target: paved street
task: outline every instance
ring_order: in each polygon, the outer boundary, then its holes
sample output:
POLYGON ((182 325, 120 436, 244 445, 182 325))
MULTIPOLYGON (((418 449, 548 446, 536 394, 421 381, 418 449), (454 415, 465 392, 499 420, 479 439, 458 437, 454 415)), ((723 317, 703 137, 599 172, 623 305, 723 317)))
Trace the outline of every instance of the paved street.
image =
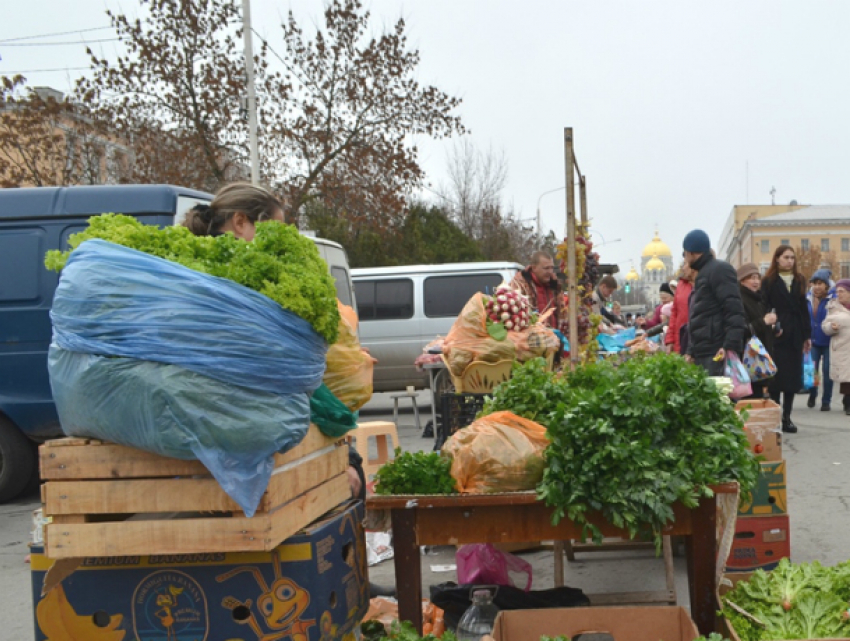
MULTIPOLYGON (((784 439, 784 454, 787 461, 788 501, 791 523, 792 558, 796 561, 818 560, 825 564, 834 564, 850 557, 850 542, 846 533, 850 530, 850 417, 835 409, 828 413, 806 409, 804 396, 798 396, 794 418, 801 431, 784 439)), ((34 638, 29 566, 24 563, 31 527, 31 512, 39 506, 38 495, 32 495, 0 507, 0 641, 23 641, 34 638)), ((567 564, 566 583, 590 593, 659 590, 664 588, 663 562, 648 552, 579 553, 575 562, 567 564)), ((432 572, 430 567, 454 563, 454 548, 438 548, 423 557, 423 586, 426 595, 429 585, 456 579, 455 572, 432 572)), ((553 563, 551 549, 521 553, 534 567, 534 589, 544 589, 553 586, 553 563)), ((405 450, 429 449, 434 441, 422 438, 413 426, 413 414, 408 410, 400 416, 400 437, 405 450)), ((379 394, 364 410, 363 420, 391 419, 391 403, 387 394, 379 394)), ((392 585, 394 581, 392 560, 370 568, 370 578, 381 585, 392 585)), ((676 563, 678 601, 684 605, 688 603, 684 559, 678 556, 676 563)), ((426 404, 428 392, 420 392, 420 405, 426 404)), ((423 425, 429 413, 423 412, 423 425)))

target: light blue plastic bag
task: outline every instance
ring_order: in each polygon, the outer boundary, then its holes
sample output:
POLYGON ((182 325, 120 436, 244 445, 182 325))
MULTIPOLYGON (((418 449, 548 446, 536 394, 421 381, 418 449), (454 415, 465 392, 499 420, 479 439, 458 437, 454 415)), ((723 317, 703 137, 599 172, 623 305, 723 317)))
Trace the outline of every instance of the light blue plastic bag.
POLYGON ((604 334, 597 335, 596 339, 602 351, 616 353, 628 349, 625 345, 626 341, 634 339, 636 334, 636 329, 633 327, 618 331, 614 335, 604 334))
POLYGON ((803 379, 802 384, 804 389, 808 390, 815 387, 815 366, 810 351, 804 353, 803 364, 803 379))
POLYGON ((325 366, 326 343, 306 321, 287 311, 271 299, 231 281, 199 273, 178 264, 99 240, 90 240, 73 252, 63 271, 51 311, 55 334, 48 361, 52 389, 63 430, 70 435, 94 437, 140 448, 174 458, 198 458, 249 517, 253 514, 271 476, 274 452, 289 450, 304 438, 310 422, 309 394, 320 385, 325 366))

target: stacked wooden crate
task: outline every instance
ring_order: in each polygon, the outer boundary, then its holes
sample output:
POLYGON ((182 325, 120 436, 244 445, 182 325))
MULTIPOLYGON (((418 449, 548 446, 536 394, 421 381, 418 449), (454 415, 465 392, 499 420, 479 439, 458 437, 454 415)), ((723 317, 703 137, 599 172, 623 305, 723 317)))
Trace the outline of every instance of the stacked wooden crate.
POLYGON ((726 566, 727 572, 751 572, 757 569, 769 570, 775 567, 782 557, 790 557, 790 527, 786 495, 786 461, 782 458, 781 435, 782 408, 771 400, 749 400, 738 402, 735 410, 746 411, 745 429, 752 452, 763 459, 760 463, 760 475, 751 497, 741 499, 736 522, 735 537, 726 566))
POLYGON ((347 474, 348 448, 343 441, 324 436, 313 424, 302 442, 287 453, 275 455, 275 468, 254 517, 246 518, 240 508, 222 489, 200 462, 167 458, 132 448, 91 439, 69 438, 51 441, 40 447, 43 510, 46 522, 45 555, 54 559, 84 557, 151 554, 186 554, 212 552, 268 551, 350 497, 347 474))

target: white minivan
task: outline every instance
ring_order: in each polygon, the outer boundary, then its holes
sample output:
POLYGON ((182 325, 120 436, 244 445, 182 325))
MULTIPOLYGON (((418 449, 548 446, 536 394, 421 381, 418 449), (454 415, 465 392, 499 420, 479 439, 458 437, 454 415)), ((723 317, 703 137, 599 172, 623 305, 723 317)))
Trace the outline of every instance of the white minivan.
POLYGON ((380 392, 385 391, 404 390, 406 386, 428 387, 428 374, 415 371, 414 361, 422 352, 424 346, 436 337, 446 335, 466 302, 477 292, 490 293, 503 282, 509 282, 522 267, 519 263, 501 262, 481 262, 352 269, 351 274, 355 289, 361 342, 378 361, 374 370, 374 390, 380 392))

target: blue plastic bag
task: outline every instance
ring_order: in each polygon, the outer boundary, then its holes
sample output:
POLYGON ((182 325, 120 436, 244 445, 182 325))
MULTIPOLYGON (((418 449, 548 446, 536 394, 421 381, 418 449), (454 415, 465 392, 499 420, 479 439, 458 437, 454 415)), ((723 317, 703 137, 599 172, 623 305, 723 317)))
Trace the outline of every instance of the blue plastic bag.
POLYGON ((804 352, 803 365, 803 382, 802 380, 803 389, 808 390, 815 387, 815 366, 810 351, 804 352))
POLYGON ((626 345, 626 341, 634 339, 636 335, 636 329, 632 327, 619 331, 613 335, 605 334, 599 334, 596 339, 602 351, 616 353, 627 349, 626 345))
POLYGON ((99 240, 89 240, 73 252, 61 276, 53 304, 54 341, 48 359, 52 390, 63 429, 68 435, 89 436, 136 447, 174 458, 198 458, 249 517, 254 513, 271 476, 274 452, 289 450, 303 439, 310 422, 309 394, 322 383, 327 345, 308 323, 266 297, 229 280, 213 277, 156 257, 99 240))

